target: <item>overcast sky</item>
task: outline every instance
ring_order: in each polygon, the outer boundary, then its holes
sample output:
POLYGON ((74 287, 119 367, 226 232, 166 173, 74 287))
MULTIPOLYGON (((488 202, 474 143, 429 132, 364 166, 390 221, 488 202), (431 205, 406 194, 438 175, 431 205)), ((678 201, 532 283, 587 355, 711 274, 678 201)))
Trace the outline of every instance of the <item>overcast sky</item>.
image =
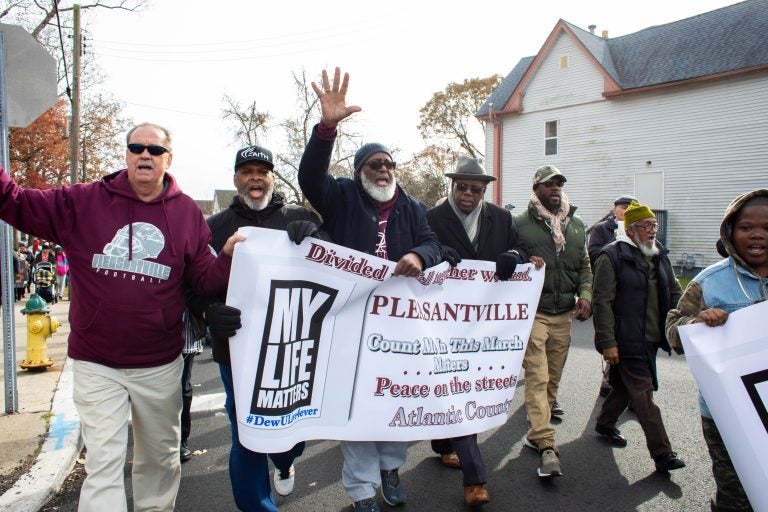
MULTIPOLYGON (((378 141, 400 149, 397 160, 404 160, 425 146, 418 132, 419 109, 449 83, 496 73, 505 76, 522 57, 535 55, 560 18, 584 29, 594 23, 597 35, 606 29, 613 38, 736 3, 731 0, 649 0, 642 2, 595 0, 541 0, 533 2, 426 0, 367 2, 363 0, 287 1, 222 0, 204 3, 187 0, 154 0, 152 6, 138 14, 99 9, 83 11, 83 22, 90 32, 86 51, 93 53, 107 80, 103 87, 125 105, 125 114, 136 122, 151 121, 168 127, 174 134, 174 160, 170 172, 178 179, 183 190, 196 199, 212 199, 214 189, 232 189, 232 166, 237 145, 231 127, 221 119, 224 93, 245 104, 255 101, 259 110, 270 112, 274 125, 297 111, 291 73, 305 70, 311 79, 319 78, 320 71, 338 66, 351 74, 348 103, 363 107, 357 115, 355 129, 368 141, 378 141)), ((268 148, 279 151, 282 139, 279 127, 260 141, 268 148)))

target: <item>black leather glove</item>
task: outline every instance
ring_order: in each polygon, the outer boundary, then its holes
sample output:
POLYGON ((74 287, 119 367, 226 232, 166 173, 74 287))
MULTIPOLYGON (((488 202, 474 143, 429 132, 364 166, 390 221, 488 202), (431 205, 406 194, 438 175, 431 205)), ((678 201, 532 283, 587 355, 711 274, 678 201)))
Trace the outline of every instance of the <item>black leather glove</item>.
POLYGON ((521 260, 519 253, 513 250, 511 251, 507 251, 498 255, 496 262, 496 274, 499 280, 508 280, 514 272, 517 265, 521 260))
POLYGON ((318 234, 318 226, 313 222, 305 220, 296 220, 298 221, 293 221, 287 224, 286 229, 289 239, 297 245, 301 244, 306 237, 313 237, 318 234))
POLYGON ((241 327, 241 310, 221 303, 215 303, 210 305, 205 309, 204 318, 208 325, 212 336, 216 338, 229 338, 235 335, 236 331, 241 327))
POLYGON ((442 245, 442 259, 448 263, 452 267, 454 267, 463 260, 457 251, 451 247, 442 245))

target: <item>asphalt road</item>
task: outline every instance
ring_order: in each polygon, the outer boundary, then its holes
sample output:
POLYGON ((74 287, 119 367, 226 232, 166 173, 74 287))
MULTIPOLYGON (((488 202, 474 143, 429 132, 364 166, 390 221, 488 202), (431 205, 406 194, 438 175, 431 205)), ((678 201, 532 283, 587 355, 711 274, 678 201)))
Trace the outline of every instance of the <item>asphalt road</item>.
MULTIPOLYGON (((673 446, 688 466, 669 475, 657 474, 645 446, 645 439, 633 413, 625 412, 619 427, 629 440, 627 448, 613 448, 593 433, 594 419, 599 410, 600 356, 593 348, 591 322, 574 324, 572 346, 560 390, 559 402, 565 410, 564 418, 556 424, 557 436, 564 476, 543 481, 536 474, 538 455, 521 443, 526 430, 522 388, 517 390, 511 415, 505 426, 480 434, 479 439, 488 469, 492 502, 482 508, 486 511, 701 511, 709 509, 709 497, 714 489, 709 460, 701 434, 695 383, 682 356, 659 355, 660 390, 656 395, 673 446)), ((232 498, 227 469, 230 428, 223 409, 194 413, 190 448, 200 452, 182 466, 182 478, 176 511, 236 511, 232 498)), ((280 511, 291 512, 352 510, 340 482, 342 459, 338 441, 312 441, 296 464, 296 484, 294 492, 286 498, 277 497, 280 511)), ((461 472, 443 467, 431 451, 427 441, 411 443, 407 460, 399 473, 408 491, 408 503, 400 511, 464 511, 461 472)), ((218 369, 208 350, 196 359, 193 376, 197 396, 223 392, 219 380, 218 369)), ((66 488, 42 510, 67 512, 76 510, 83 466, 77 465, 66 488)), ((126 485, 130 493, 130 480, 127 476, 126 485)), ((130 462, 125 466, 129 476, 130 462)))

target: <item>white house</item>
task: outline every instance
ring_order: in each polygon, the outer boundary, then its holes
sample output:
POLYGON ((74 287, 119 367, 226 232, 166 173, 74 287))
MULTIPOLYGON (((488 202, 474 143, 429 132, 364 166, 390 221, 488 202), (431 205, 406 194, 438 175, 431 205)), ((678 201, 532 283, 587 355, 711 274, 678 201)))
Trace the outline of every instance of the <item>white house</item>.
POLYGON ((516 215, 528 208, 533 170, 544 163, 556 165, 568 179, 564 190, 588 227, 605 215, 612 206, 615 197, 629 192, 658 211, 665 231, 659 235, 670 251, 671 261, 688 273, 719 259, 714 247, 725 206, 739 193, 768 186, 768 0, 750 0, 679 21, 614 38, 584 30, 560 19, 536 56, 522 58, 475 115, 486 124, 486 169, 498 178, 492 196, 497 205, 514 205, 516 215))

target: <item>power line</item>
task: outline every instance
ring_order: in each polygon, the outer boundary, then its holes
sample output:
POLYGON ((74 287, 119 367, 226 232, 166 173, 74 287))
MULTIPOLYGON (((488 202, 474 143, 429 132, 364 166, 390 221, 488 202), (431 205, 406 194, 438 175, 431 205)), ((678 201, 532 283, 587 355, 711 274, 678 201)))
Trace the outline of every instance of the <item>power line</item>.
POLYGON ((64 66, 65 74, 65 78, 67 85, 66 89, 67 95, 72 102, 72 98, 71 89, 69 81, 69 75, 65 51, 63 41, 62 31, 58 7, 58 2, 54 0, 53 4, 55 11, 56 15, 58 32, 60 41, 60 46, 62 53, 62 58, 64 66))

